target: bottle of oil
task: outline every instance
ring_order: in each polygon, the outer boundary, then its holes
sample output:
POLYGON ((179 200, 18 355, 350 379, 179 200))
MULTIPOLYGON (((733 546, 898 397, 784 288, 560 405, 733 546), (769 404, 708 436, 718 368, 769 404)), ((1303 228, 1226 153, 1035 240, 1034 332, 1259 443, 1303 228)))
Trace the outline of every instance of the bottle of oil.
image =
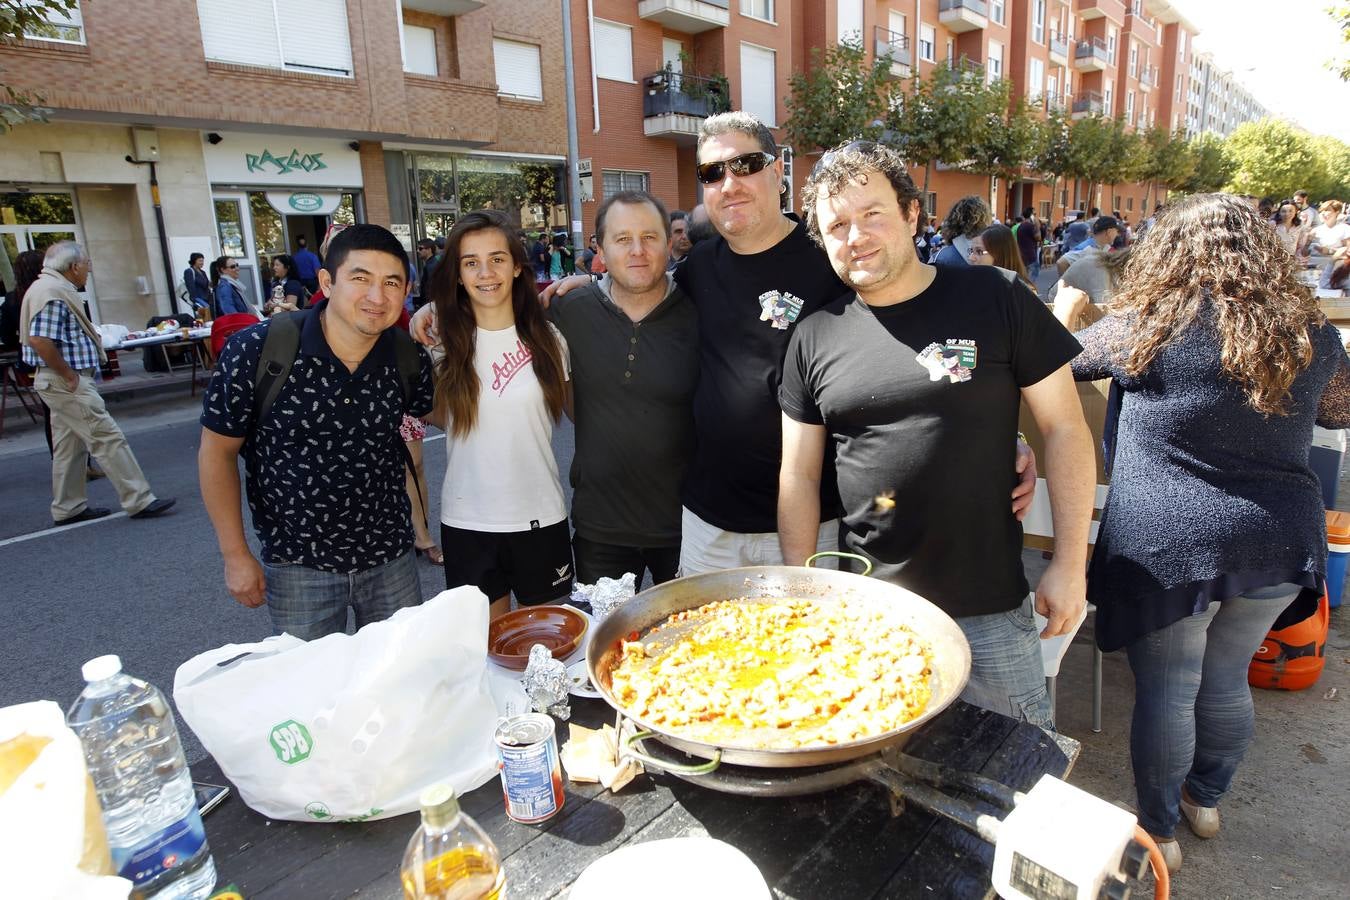
POLYGON ((503 894, 504 874, 495 844, 472 818, 463 813, 452 788, 447 785, 436 785, 425 790, 420 797, 422 823, 412 837, 404 854, 401 872, 405 900, 497 900, 503 894))

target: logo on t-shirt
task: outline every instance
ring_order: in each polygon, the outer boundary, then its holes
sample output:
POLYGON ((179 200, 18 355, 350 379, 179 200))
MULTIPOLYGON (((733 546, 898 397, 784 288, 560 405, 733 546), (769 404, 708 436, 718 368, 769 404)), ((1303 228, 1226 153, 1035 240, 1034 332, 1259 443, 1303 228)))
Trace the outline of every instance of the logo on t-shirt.
POLYGON ((916 356, 916 360, 927 369, 931 381, 939 381, 944 377, 950 378, 950 383, 966 382, 970 380, 977 361, 977 347, 975 341, 968 339, 956 339, 952 338, 942 344, 935 342, 928 345, 916 356))
POLYGON ((532 355, 529 348, 518 338, 516 351, 503 351, 501 362, 495 362, 491 365, 494 376, 492 387, 498 396, 502 395, 509 384, 517 373, 532 363, 532 355))
POLYGON ((775 329, 785 330, 799 318, 804 301, 790 293, 773 290, 762 293, 759 297, 761 309, 760 321, 769 321, 775 329))

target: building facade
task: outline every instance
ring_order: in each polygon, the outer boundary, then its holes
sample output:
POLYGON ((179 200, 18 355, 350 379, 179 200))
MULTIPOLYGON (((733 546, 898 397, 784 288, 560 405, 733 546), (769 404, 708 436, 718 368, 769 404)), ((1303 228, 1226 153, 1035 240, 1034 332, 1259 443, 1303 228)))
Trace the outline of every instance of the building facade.
POLYGON ((1210 54, 1202 52, 1194 55, 1191 62, 1190 75, 1190 89, 1186 127, 1188 137, 1210 132, 1226 138, 1241 124, 1268 117, 1270 113, 1246 90, 1231 72, 1221 69, 1210 54))
POLYGON ((0 279, 11 285, 13 257, 70 236, 87 245, 95 264, 88 293, 96 320, 142 328, 149 317, 184 309, 174 295, 190 253, 236 256, 255 302, 263 296, 270 256, 292 251, 301 235, 315 248, 330 221, 369 221, 390 227, 410 250, 417 238, 443 235, 461 211, 484 206, 505 209, 528 230, 566 226, 566 135, 562 28, 561 6, 532 0, 221 0, 143 0, 135 5, 82 1, 76 11, 14 46, 0 48, 7 81, 42 96, 52 121, 19 126, 0 140, 0 279), (162 241, 156 217, 157 200, 163 217, 162 241))

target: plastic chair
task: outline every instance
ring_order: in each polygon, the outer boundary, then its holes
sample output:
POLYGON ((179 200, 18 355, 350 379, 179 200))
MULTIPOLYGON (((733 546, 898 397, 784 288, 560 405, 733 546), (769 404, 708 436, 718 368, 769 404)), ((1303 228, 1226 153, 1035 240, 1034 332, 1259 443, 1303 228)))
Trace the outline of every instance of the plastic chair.
POLYGON ((257 317, 248 313, 230 313, 212 320, 210 341, 213 359, 218 357, 224 345, 230 336, 259 322, 257 317))
MULTIPOLYGON (((1024 546, 1042 550, 1053 550, 1053 525, 1047 481, 1039 477, 1033 502, 1023 522, 1024 546)), ((1069 633, 1040 641, 1040 645, 1052 712, 1055 705, 1057 676, 1063 658, 1086 617, 1087 612, 1096 612, 1096 607, 1088 603, 1082 615, 1069 633)), ((1102 652, 1093 641, 1093 668, 1092 729, 1094 733, 1101 733, 1102 687, 1102 652)), ((1099 517, 1107 497, 1109 485, 1097 484, 1095 489, 1093 520, 1090 525, 1088 540, 1089 552, 1095 544, 1100 526, 1099 517)), ((1043 629, 1048 620, 1036 613, 1037 626, 1043 629)))

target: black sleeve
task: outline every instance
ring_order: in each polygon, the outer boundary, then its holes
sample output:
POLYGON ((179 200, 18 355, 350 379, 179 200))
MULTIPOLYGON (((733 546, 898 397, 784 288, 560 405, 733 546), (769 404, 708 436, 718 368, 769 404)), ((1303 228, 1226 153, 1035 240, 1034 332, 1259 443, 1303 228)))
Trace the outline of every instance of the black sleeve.
POLYGON ((1115 347, 1119 345, 1125 331, 1125 323, 1119 316, 1108 314, 1090 326, 1078 332, 1076 336, 1084 351, 1072 361, 1071 368, 1076 381, 1096 380, 1120 375, 1120 368, 1115 357, 1115 347))
POLYGON ((824 421, 815 398, 809 373, 811 367, 809 329, 800 325, 795 330, 789 344, 783 366, 783 374, 779 392, 780 407, 785 414, 794 420, 804 424, 823 425, 824 421))
POLYGON ((1023 388, 1036 384, 1069 362, 1081 352, 1082 348, 1076 339, 1054 316, 1048 306, 1016 277, 1009 286, 1012 319, 1014 324, 1013 371, 1017 385, 1023 388))

